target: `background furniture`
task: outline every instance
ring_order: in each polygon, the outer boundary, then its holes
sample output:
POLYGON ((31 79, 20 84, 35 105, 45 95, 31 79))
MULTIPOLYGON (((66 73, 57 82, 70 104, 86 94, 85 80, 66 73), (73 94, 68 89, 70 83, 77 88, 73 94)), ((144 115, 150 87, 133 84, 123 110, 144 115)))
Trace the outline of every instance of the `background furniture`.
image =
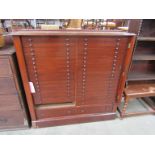
POLYGON ((136 112, 126 112, 130 99, 139 98, 137 99, 142 98, 144 100, 145 98, 143 97, 146 97, 155 96, 155 82, 153 85, 152 82, 145 82, 147 83, 142 82, 137 84, 137 82, 133 82, 129 84, 128 84, 124 90, 124 104, 122 109, 121 111, 119 107, 118 109, 120 113, 122 119, 123 118, 126 116, 131 116, 147 114, 154 114, 155 112, 150 106, 146 106, 144 107, 148 110, 144 112, 145 111, 138 112, 140 111, 136 112))
POLYGON ((31 115, 33 127, 40 127, 64 124, 102 120, 113 119, 117 115, 115 115, 117 107, 120 102, 130 62, 135 39, 134 34, 122 32, 85 31, 22 31, 13 33, 13 39, 16 50, 20 69, 31 115))
POLYGON ((130 71, 128 75, 128 81, 145 81, 155 80, 155 74, 154 70, 155 60, 155 56, 154 52, 155 48, 155 20, 140 20, 138 25, 139 27, 139 31, 136 33, 138 33, 137 40, 133 57, 133 59, 130 71))
POLYGON ((3 19, 1 20, 0 21, 0 27, 3 27, 4 31, 8 32, 26 29, 32 30, 33 29, 42 29, 46 30, 53 29, 64 29, 62 30, 68 29, 77 28, 85 30, 106 30, 117 31, 121 30, 126 31, 128 30, 129 22, 131 20, 125 19, 3 19))
MULTIPOLYGON (((131 65, 128 75, 128 78, 126 82, 125 94, 125 100, 127 100, 129 97, 139 98, 143 98, 146 102, 146 97, 155 96, 154 92, 155 90, 155 39, 155 20, 151 19, 142 20, 138 19, 140 20, 132 20, 130 21, 129 32, 133 32, 137 34, 137 38, 131 65)), ((139 112, 135 112, 134 115, 136 115, 150 113, 154 112, 155 108, 155 106, 153 109, 153 104, 151 103, 152 106, 148 109, 148 112, 144 113, 139 112)), ((127 106, 127 101, 125 103, 122 110, 118 110, 120 111, 122 117, 124 116, 128 116, 131 114, 125 114, 125 113, 127 106)), ((147 105, 149 100, 150 99, 147 99, 147 105)))
POLYGON ((12 46, 8 46, 0 49, 0 129, 20 128, 26 128, 28 127, 28 123, 27 116, 25 110, 25 103, 22 88, 20 81, 20 76, 18 72, 17 64, 16 63, 15 50, 12 46))

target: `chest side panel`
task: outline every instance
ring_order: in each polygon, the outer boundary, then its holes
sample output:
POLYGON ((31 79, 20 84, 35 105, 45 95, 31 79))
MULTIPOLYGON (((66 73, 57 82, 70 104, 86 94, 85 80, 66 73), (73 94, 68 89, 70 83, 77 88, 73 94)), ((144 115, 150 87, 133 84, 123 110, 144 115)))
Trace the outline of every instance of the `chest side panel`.
POLYGON ((30 81, 34 83, 34 86, 36 91, 33 95, 35 103, 36 104, 62 103, 63 102, 74 102, 74 74, 75 54, 74 49, 75 47, 74 42, 74 38, 60 37, 42 37, 38 36, 40 37, 22 37, 22 41, 23 45, 25 59, 28 71, 30 81))

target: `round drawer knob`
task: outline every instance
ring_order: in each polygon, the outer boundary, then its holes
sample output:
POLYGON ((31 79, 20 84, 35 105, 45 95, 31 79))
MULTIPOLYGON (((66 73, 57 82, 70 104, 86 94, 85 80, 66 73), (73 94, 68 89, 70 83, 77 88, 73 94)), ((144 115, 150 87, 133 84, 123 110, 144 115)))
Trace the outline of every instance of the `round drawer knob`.
POLYGON ((84 52, 84 55, 87 55, 87 52, 84 52))

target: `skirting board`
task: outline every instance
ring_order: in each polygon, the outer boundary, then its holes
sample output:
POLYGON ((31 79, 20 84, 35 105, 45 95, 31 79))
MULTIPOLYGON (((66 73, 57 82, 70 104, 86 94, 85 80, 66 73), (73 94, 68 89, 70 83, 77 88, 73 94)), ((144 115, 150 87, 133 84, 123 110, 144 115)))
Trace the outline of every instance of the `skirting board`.
POLYGON ((116 117, 116 113, 109 113, 105 114, 101 113, 96 113, 98 114, 87 114, 72 116, 59 117, 51 118, 41 119, 36 121, 32 121, 32 127, 37 128, 48 127, 53 126, 64 125, 71 124, 82 123, 91 122, 107 120, 115 119, 116 117))

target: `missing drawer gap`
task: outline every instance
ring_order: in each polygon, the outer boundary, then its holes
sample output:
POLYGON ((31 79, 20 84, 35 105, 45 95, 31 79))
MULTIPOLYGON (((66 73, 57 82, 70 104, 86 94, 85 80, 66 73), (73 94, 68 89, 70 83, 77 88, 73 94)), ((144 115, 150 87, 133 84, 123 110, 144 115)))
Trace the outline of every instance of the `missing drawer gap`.
POLYGON ((77 104, 74 102, 67 102, 65 103, 52 103, 41 105, 36 105, 36 108, 39 109, 47 109, 50 108, 48 109, 52 108, 56 108, 67 107, 74 106, 77 104))

